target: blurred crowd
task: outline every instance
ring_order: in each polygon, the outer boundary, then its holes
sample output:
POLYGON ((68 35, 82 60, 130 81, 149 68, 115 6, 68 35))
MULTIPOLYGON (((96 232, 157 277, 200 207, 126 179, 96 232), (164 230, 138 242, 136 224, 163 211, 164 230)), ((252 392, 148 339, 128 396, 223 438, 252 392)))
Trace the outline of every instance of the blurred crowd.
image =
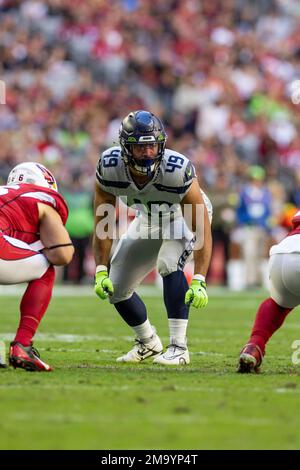
MULTIPOLYGON (((285 233, 295 206, 300 205, 300 109, 296 102, 300 99, 300 52, 300 2, 295 0, 86 0, 0 0, 0 78, 6 84, 6 105, 0 105, 0 181, 4 182, 12 166, 23 160, 38 160, 53 170, 74 214, 70 224, 71 237, 88 240, 92 230, 91 206, 95 168, 100 151, 117 141, 120 121, 130 110, 145 108, 159 115, 167 126, 168 146, 188 156, 195 164, 201 185, 211 198, 215 209, 214 225, 215 253, 210 274, 214 282, 227 282, 226 262, 243 257, 244 228, 257 226, 264 232, 265 253, 269 244, 281 238, 285 233), (79 210, 84 224, 75 224, 79 210)), ((251 286, 256 284, 252 274, 246 284, 251 286)), ((85 276, 81 265, 80 272, 79 281, 85 276)), ((84 263, 84 250, 80 264, 84 263)))

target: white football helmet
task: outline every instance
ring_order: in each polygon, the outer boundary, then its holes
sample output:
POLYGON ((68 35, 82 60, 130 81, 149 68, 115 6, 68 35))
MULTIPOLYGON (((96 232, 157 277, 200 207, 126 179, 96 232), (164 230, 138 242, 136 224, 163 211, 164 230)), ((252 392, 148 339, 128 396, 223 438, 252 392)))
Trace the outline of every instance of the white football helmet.
POLYGON ((57 184, 55 179, 51 172, 43 165, 39 163, 33 162, 25 162, 18 165, 12 169, 8 176, 7 185, 23 183, 32 184, 52 189, 57 191, 57 184))

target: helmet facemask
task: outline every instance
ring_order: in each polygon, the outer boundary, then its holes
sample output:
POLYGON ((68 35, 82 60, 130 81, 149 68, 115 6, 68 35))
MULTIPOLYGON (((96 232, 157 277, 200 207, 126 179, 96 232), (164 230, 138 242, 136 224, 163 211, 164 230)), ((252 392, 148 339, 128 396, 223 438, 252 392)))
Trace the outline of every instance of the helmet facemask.
POLYGON ((122 155, 124 162, 138 174, 146 176, 151 176, 156 170, 163 158, 167 136, 162 123, 156 116, 149 112, 145 111, 137 111, 129 114, 122 122, 120 129, 120 144, 122 151, 122 155), (146 144, 157 144, 157 155, 152 158, 138 158, 133 155, 133 145, 144 145, 146 144))

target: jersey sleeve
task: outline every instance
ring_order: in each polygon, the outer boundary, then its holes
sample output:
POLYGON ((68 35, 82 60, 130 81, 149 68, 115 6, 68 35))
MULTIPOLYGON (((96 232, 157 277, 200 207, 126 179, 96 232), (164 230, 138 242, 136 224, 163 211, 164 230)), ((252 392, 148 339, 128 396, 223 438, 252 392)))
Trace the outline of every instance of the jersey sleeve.
POLYGON ((56 193, 55 192, 54 197, 56 201, 56 209, 60 216, 64 225, 66 224, 68 217, 68 208, 67 204, 65 200, 60 194, 56 193))
MULTIPOLYGON (((25 192, 21 195, 21 198, 28 202, 28 207, 30 210, 30 205, 29 203, 34 201, 36 203, 40 202, 53 207, 57 211, 61 218, 64 225, 66 224, 68 216, 68 210, 67 203, 61 195, 55 191, 51 189, 45 189, 41 187, 31 185, 30 190, 25 192)), ((28 187, 29 185, 25 185, 28 187)))
POLYGON ((190 187, 193 180, 194 179, 197 177, 194 165, 189 161, 188 161, 184 171, 183 181, 183 185, 186 189, 186 193, 190 187))

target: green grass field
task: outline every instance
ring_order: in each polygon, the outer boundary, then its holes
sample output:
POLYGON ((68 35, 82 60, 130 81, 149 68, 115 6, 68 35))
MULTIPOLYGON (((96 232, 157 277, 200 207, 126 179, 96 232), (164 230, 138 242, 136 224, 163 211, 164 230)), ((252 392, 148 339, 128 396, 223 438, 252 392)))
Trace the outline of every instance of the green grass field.
MULTIPOLYGON (((0 370, 0 449, 268 449, 300 449, 300 423, 299 412, 300 390, 300 365, 292 365, 292 342, 300 337, 299 308, 288 317, 284 326, 272 339, 269 345, 262 375, 237 375, 235 371, 238 353, 247 339, 255 312, 263 293, 210 295, 210 296, 209 306, 203 311, 192 310, 189 329, 189 345, 191 364, 185 367, 167 368, 147 362, 135 365, 117 364, 114 359, 131 347, 131 332, 111 306, 93 297, 54 297, 52 302, 36 336, 35 345, 39 350, 43 359, 55 367, 54 373, 32 373, 12 369, 0 370)), ((0 339, 5 339, 7 345, 12 338, 18 322, 18 297, 0 297, 1 309, 0 339)), ((166 346, 168 342, 167 318, 161 298, 146 297, 149 315, 166 346)))

